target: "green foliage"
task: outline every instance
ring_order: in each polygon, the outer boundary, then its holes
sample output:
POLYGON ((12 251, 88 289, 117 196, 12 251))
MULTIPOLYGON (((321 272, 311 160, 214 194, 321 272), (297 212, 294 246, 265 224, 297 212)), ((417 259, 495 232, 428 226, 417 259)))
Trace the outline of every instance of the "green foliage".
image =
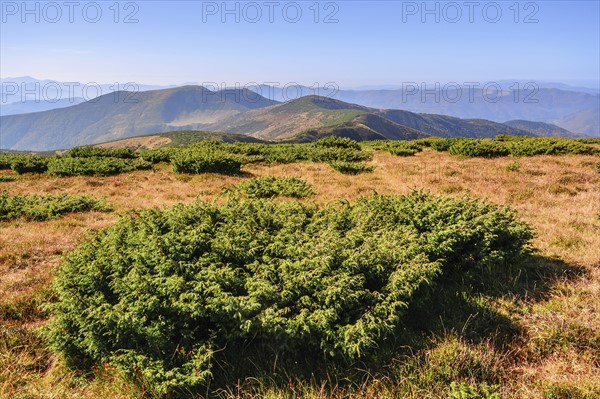
POLYGON ((546 398, 551 399, 592 399, 597 398, 597 389, 581 386, 575 382, 559 382, 555 383, 548 383, 544 393, 546 398))
MULTIPOLYGON (((321 353, 327 357, 352 359, 376 350, 384 339, 398 333, 408 305, 441 274, 462 273, 481 268, 501 267, 522 253, 532 234, 527 226, 517 221, 513 212, 479 200, 442 198, 416 192, 408 196, 373 196, 360 199, 353 205, 343 201, 321 206, 296 202, 274 203, 270 201, 231 199, 222 205, 200 203, 163 210, 148 210, 124 218, 68 256, 54 283, 58 299, 50 308, 55 316, 46 334, 54 350, 61 354, 73 368, 108 362, 158 395, 188 395, 207 382, 213 370, 211 364, 219 349, 248 344, 282 353, 321 353)), ((229 353, 229 361, 235 361, 235 353, 229 353)))
POLYGON ((498 388, 497 386, 491 386, 485 383, 481 384, 480 386, 468 384, 468 383, 462 381, 460 382, 452 382, 450 387, 449 398, 454 399, 500 399, 501 397, 499 393, 497 392, 498 388))
POLYGON ((522 136, 513 136, 505 134, 500 134, 495 137, 495 140, 500 142, 504 142, 522 139, 522 136))
POLYGON ((372 154, 363 151, 337 147, 327 147, 323 148, 315 147, 309 154, 309 160, 315 162, 328 162, 332 161, 349 162, 358 162, 372 159, 372 154))
POLYGON ((332 136, 328 136, 307 145, 309 150, 308 155, 308 160, 315 162, 330 162, 334 161, 345 162, 358 162, 372 159, 372 154, 361 150, 361 146, 354 140, 347 138, 332 136))
POLYGON ((600 152, 597 149, 578 140, 562 138, 521 138, 508 141, 506 145, 511 155, 516 156, 552 155, 573 154, 592 154, 600 152))
POLYGON ((16 180, 16 177, 11 175, 2 175, 4 174, 0 175, 0 182, 11 182, 16 180))
POLYGON ((210 132, 195 130, 179 130, 175 131, 167 132, 156 134, 150 134, 145 136, 156 136, 168 138, 172 141, 165 146, 170 147, 180 147, 204 141, 219 141, 227 143, 242 142, 258 143, 263 141, 246 135, 231 133, 222 133, 210 132))
POLYGON ((66 152, 65 156, 69 157, 80 158, 94 158, 107 157, 114 158, 131 159, 136 158, 136 154, 132 150, 123 148, 117 149, 113 149, 89 146, 83 146, 81 147, 75 147, 66 152))
POLYGON ((341 173, 346 174, 354 175, 366 172, 371 172, 376 168, 373 166, 369 166, 363 163, 339 162, 329 162, 329 165, 335 170, 341 173))
POLYGON ((586 144, 600 144, 600 138, 586 138, 582 139, 576 139, 579 141, 586 144))
POLYGON ((106 176, 129 172, 136 170, 147 170, 152 168, 152 164, 141 159, 128 159, 108 157, 86 157, 82 158, 68 157, 57 157, 48 164, 48 173, 52 175, 61 176, 106 176))
POLYGON ((280 178, 267 176, 246 180, 227 190, 236 193, 241 192, 252 198, 271 198, 279 196, 284 196, 296 198, 302 198, 310 196, 314 193, 312 186, 303 180, 293 177, 286 177, 280 178))
POLYGON ((242 163, 239 159, 229 154, 221 148, 225 146, 217 142, 203 142, 198 145, 194 145, 184 150, 179 151, 171 157, 171 162, 173 169, 176 173, 210 173, 233 174, 239 174, 242 163))
POLYGON ((518 171, 520 168, 520 163, 518 162, 512 162, 512 163, 506 166, 506 170, 509 171, 518 171))
POLYGON ((425 138, 421 139, 413 140, 411 142, 421 147, 432 147, 433 142, 434 143, 445 139, 439 137, 432 136, 425 138))
POLYGON ((402 156, 412 156, 421 151, 424 145, 422 140, 411 141, 395 140, 386 140, 384 141, 377 141, 365 142, 364 145, 369 148, 376 150, 387 151, 393 155, 402 156))
POLYGON ((16 173, 20 174, 29 173, 43 173, 47 171, 48 165, 51 159, 50 157, 41 156, 33 155, 16 155, 12 160, 10 164, 11 169, 16 173))
POLYGON ((389 152, 393 155, 400 156, 412 156, 421 151, 421 149, 406 147, 408 146, 402 146, 394 145, 396 146, 391 146, 386 150, 389 152))
POLYGON ((458 155, 472 157, 480 157, 491 158, 505 156, 509 155, 509 150, 502 144, 492 139, 463 139, 455 142, 448 148, 448 152, 452 155, 458 155))
POLYGON ((313 142, 313 146, 317 147, 334 148, 340 148, 356 150, 360 150, 361 148, 358 142, 349 138, 332 136, 328 136, 323 138, 322 138, 313 142))
POLYGON ((142 159, 153 164, 164 162, 170 162, 172 156, 181 150, 176 148, 170 147, 164 147, 160 148, 151 150, 142 151, 139 155, 142 159))
POLYGON ((11 165, 12 161, 21 155, 7 154, 0 154, 0 170, 6 170, 11 169, 11 165))
POLYGON ((187 173, 205 173, 208 166, 211 172, 231 174, 240 172, 234 163, 244 164, 253 163, 265 163, 272 164, 300 162, 306 161, 319 162, 341 161, 346 162, 358 162, 372 159, 372 154, 361 150, 356 142, 349 139, 333 137, 327 137, 314 143, 302 144, 275 144, 241 143, 228 144, 217 142, 204 142, 182 149, 170 154, 171 162, 176 170, 188 170, 186 166, 198 164, 202 172, 193 172, 198 168, 194 167, 187 173), (225 160, 224 165, 209 166, 214 162, 218 163, 219 159, 225 160))
POLYGON ((465 139, 459 138, 435 140, 431 142, 431 148, 440 151, 447 151, 451 154, 456 155, 475 157, 494 157, 511 155, 516 156, 579 154, 587 155, 599 153, 600 149, 594 147, 587 141, 578 139, 558 138, 549 138, 547 137, 539 138, 516 136, 500 135, 493 139, 465 139))
POLYGON ((239 157, 245 163, 256 163, 283 164, 306 161, 309 159, 309 151, 307 145, 281 144, 262 144, 240 143, 223 146, 226 151, 239 157))
POLYGON ((444 138, 446 139, 439 138, 441 139, 433 140, 430 142, 430 146, 433 150, 443 152, 448 151, 450 147, 460 140, 462 139, 457 138, 444 138))
POLYGON ((19 218, 23 218, 36 221, 41 221, 56 218, 63 214, 75 212, 100 211, 110 211, 111 209, 105 202, 92 198, 84 196, 71 196, 67 194, 39 196, 10 195, 5 191, 0 192, 0 220, 10 220, 19 218))

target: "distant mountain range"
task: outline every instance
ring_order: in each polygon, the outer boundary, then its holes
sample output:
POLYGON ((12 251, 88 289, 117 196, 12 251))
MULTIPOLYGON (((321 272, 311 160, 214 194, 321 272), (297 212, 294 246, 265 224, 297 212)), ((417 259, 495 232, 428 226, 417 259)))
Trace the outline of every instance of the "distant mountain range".
POLYGON ((461 92, 455 91, 442 91, 438 96, 430 94, 423 96, 421 92, 411 95, 398 91, 364 91, 356 92, 340 91, 337 99, 379 108, 405 109, 409 111, 451 115, 462 118, 478 118, 487 119, 499 122, 509 120, 529 120, 555 124, 569 131, 591 135, 600 136, 600 95, 556 89, 540 88, 536 91, 532 90, 503 90, 496 99, 492 93, 487 97, 479 90, 475 90, 471 100, 467 88, 461 92), (450 101, 444 99, 458 99, 450 101))
POLYGON ((275 102, 244 89, 234 90, 212 91, 200 86, 181 87, 141 92, 115 92, 69 107, 34 113, 0 116, 0 148, 43 151, 68 148, 73 146, 106 142, 147 134, 181 130, 196 130, 240 134, 263 140, 288 141, 309 141, 329 134, 360 139, 413 139, 432 135, 444 137, 493 137, 499 134, 522 135, 559 135, 572 136, 570 132, 551 125, 520 121, 506 124, 480 119, 463 119, 445 115, 421 114, 400 110, 370 108, 325 97, 308 96, 283 103, 275 102))
POLYGON ((40 112, 55 109, 63 108, 79 104, 86 101, 82 98, 77 97, 75 98, 66 98, 55 101, 39 101, 34 99, 25 101, 6 104, 0 106, 0 116, 7 115, 26 114, 24 113, 40 112))
POLYGON ((275 103, 264 98, 256 98, 256 94, 243 91, 234 93, 228 91, 216 93, 198 86, 185 86, 177 88, 132 93, 123 91, 107 94, 90 101, 66 108, 26 114, 0 116, 0 147, 13 149, 44 150, 67 148, 77 145, 97 143, 143 134, 175 130, 183 130, 211 124, 251 109, 269 106, 275 103), (240 95, 240 101, 236 100, 235 95, 240 95), (247 97, 254 101, 243 101, 247 97))
POLYGON ((304 86, 289 86, 285 88, 259 85, 258 92, 278 101, 284 101, 298 96, 315 94, 332 97, 347 102, 375 108, 408 110, 412 112, 449 115, 461 118, 477 118, 501 122, 509 120, 528 120, 554 124, 569 131, 594 136, 600 136, 600 92, 596 89, 572 87, 560 84, 515 82, 503 81, 491 84, 485 92, 481 83, 478 87, 466 86, 440 86, 437 90, 435 86, 422 87, 408 85, 403 89, 333 90, 329 88, 312 88, 304 86))
MULTIPOLYGON (((401 86, 384 89, 337 90, 332 87, 313 88, 298 85, 278 86, 249 86, 247 92, 253 91, 274 102, 286 102, 310 95, 317 95, 377 109, 400 109, 418 113, 439 114, 472 119, 484 119, 497 122, 512 120, 525 120, 554 124, 570 132, 600 137, 600 89, 571 86, 559 83, 539 82, 532 86, 529 81, 505 81, 492 82, 487 93, 482 90, 483 83, 477 87, 467 86, 440 86, 437 91, 434 85, 429 85, 426 92, 418 85, 405 84, 404 91, 401 86)), ((37 112, 64 107, 95 98, 95 94, 102 95, 111 93, 117 89, 141 92, 177 87, 172 86, 109 84, 62 82, 40 80, 30 77, 0 79, 0 94, 2 98, 0 105, 0 115, 10 115, 37 112), (23 98, 21 88, 38 93, 23 98), (17 88, 17 93, 10 94, 17 88)))
POLYGON ((301 86, 292 86, 285 89, 267 86, 261 86, 258 91, 278 101, 285 100, 291 96, 317 94, 329 96, 343 101, 375 108, 402 109, 413 112, 448 115, 463 118, 479 118, 499 122, 510 120, 528 120, 554 124, 566 130, 592 136, 600 136, 600 95, 596 89, 578 88, 560 84, 527 86, 526 82, 518 82, 511 87, 507 82, 499 82, 497 87, 495 83, 483 91, 483 84, 476 88, 470 87, 440 87, 436 90, 435 86, 423 88, 418 86, 411 86, 403 89, 351 90, 343 90, 335 91, 322 88, 318 89, 301 86))
POLYGON ((540 136, 567 137, 587 137, 584 135, 580 135, 576 134, 552 124, 541 122, 537 122, 522 120, 513 120, 511 121, 504 122, 504 124, 512 127, 518 129, 525 130, 533 135, 540 136))
POLYGON ((91 100, 102 95, 121 90, 128 91, 145 91, 176 87, 176 85, 161 86, 140 84, 133 82, 104 83, 92 82, 65 82, 46 79, 42 80, 27 76, 15 77, 0 78, 0 114, 5 115, 20 113, 41 111, 40 104, 44 104, 44 110, 60 108, 61 104, 78 99, 84 101, 91 100), (18 103, 22 104, 19 108, 18 103))

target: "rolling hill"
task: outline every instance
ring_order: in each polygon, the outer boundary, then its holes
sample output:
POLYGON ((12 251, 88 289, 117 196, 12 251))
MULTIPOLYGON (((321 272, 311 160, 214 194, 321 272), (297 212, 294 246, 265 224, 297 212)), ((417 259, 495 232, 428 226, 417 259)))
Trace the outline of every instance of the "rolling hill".
POLYGON ((379 112, 380 115, 394 122, 426 133, 430 135, 442 137, 456 137, 487 138, 494 137, 499 134, 506 134, 518 136, 531 135, 531 134, 523 130, 511 127, 503 124, 481 119, 463 119, 446 115, 424 114, 420 114, 399 110, 385 110, 379 112))
POLYGON ((395 139, 410 139, 432 135, 444 137, 493 137, 499 134, 528 135, 527 131, 491 121, 479 119, 462 119, 445 115, 419 114, 407 111, 370 108, 321 96, 308 96, 283 103, 276 103, 248 90, 228 90, 214 92, 200 86, 184 86, 182 87, 133 93, 117 91, 71 107, 34 113, 1 117, 0 148, 27 150, 45 150, 62 149, 80 145, 101 143, 137 136, 177 130, 199 130, 213 132, 242 134, 263 140, 306 140, 333 134, 360 139, 380 138, 395 139))
POLYGON ((67 148, 72 146, 104 142, 144 134, 176 130, 198 129, 248 110, 272 105, 275 103, 246 90, 214 92, 200 86, 185 86, 175 88, 132 93, 128 92, 114 92, 74 106, 41 112, 0 117, 1 132, 0 137, 0 148, 35 150, 45 150, 67 148))
MULTIPOLYGON (((569 131, 594 136, 600 136, 600 91, 596 88, 576 87, 558 83, 507 80, 492 82, 492 94, 483 95, 483 81, 475 89, 470 86, 452 86, 448 89, 438 88, 437 94, 429 87, 426 95, 421 92, 422 88, 412 86, 404 92, 401 86, 385 88, 363 88, 352 90, 345 89, 339 90, 328 87, 317 88, 298 85, 279 87, 264 85, 249 88, 263 97, 279 102, 286 102, 313 94, 332 97, 345 102, 378 109, 401 109, 416 113, 439 114, 454 116, 460 118, 475 118, 501 122, 509 120, 528 120, 554 124, 569 131), (527 90, 533 84, 536 90, 527 90), (501 92, 495 93, 496 88, 500 88, 501 92)), ((83 101, 80 97, 90 100, 89 94, 82 91, 86 84, 74 82, 68 85, 64 82, 48 80, 40 80, 29 77, 16 78, 0 78, 1 85, 0 90, 3 100, 0 106, 0 115, 10 115, 46 111, 76 104, 83 101), (35 101, 28 97, 25 101, 21 92, 22 86, 37 93, 35 101), (2 93, 5 86, 14 91, 2 93), (73 91, 69 88, 75 83, 73 91)), ((129 84, 120 86, 124 91, 133 88, 137 92, 173 88, 174 85, 165 86, 129 84)), ((97 86, 99 95, 114 92, 115 84, 101 84, 97 86)), ((249 98, 256 96, 253 92, 249 98)))
POLYGON ((377 115, 373 114, 364 114, 356 117, 349 122, 337 124, 333 126, 325 127, 312 128, 302 131, 291 137, 288 141, 293 142, 310 142, 328 136, 346 137, 357 141, 374 140, 410 140, 424 138, 430 136, 422 132, 396 123, 377 115))
POLYGON ((307 96, 296 100, 239 114, 231 118, 208 126, 206 130, 248 134, 262 139, 273 140, 290 139, 310 128, 347 129, 352 125, 361 128, 363 135, 367 133, 364 129, 364 125, 385 137, 391 139, 416 138, 419 136, 434 135, 444 137, 494 137, 499 134, 528 135, 525 131, 498 123, 484 120, 468 120, 442 115, 416 114, 408 111, 375 109, 320 96, 307 96))
POLYGON ((483 95, 481 85, 471 93, 468 88, 462 87, 458 90, 439 90, 437 94, 429 94, 425 96, 418 90, 414 93, 407 93, 400 89, 386 90, 340 90, 335 97, 341 100, 370 107, 390 109, 402 109, 418 113, 441 114, 464 118, 477 118, 500 122, 511 120, 531 120, 554 124, 570 131, 587 135, 600 136, 600 95, 597 90, 578 91, 583 89, 568 87, 546 87, 539 83, 536 90, 525 90, 522 83, 519 90, 511 90, 511 85, 501 85, 502 90, 495 99, 496 92, 492 90, 491 99, 483 95))
POLYGON ((221 133, 192 130, 182 130, 180 131, 165 132, 161 133, 137 136, 98 144, 95 146, 106 148, 128 148, 134 150, 143 149, 153 149, 157 148, 182 146, 208 140, 226 143, 242 142, 249 143, 264 143, 264 141, 250 136, 235 134, 221 133))
POLYGON ((348 123, 356 122, 360 124, 359 116, 368 116, 367 126, 386 138, 393 139, 401 139, 405 137, 416 137, 417 131, 422 135, 431 135, 443 137, 494 137, 499 134, 508 134, 519 136, 530 134, 525 131, 498 123, 479 119, 463 119, 442 115, 418 114, 412 112, 399 110, 382 110, 349 103, 325 97, 307 96, 292 101, 240 114, 233 118, 210 126, 208 130, 248 134, 265 140, 289 139, 308 129, 337 127, 348 128, 348 123), (393 132, 403 127, 404 132, 393 132))

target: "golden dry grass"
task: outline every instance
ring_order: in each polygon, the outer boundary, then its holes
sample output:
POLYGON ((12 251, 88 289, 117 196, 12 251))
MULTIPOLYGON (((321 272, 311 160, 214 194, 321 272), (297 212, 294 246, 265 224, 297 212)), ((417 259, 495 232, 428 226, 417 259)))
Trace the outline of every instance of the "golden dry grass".
MULTIPOLYGON (((423 189, 439 194, 459 196, 468 193, 516 209, 521 217, 535 228, 534 244, 542 256, 557 259, 581 269, 581 273, 552 281, 550 289, 542 297, 520 298, 501 298, 494 305, 524 330, 523 339, 499 354, 461 343, 465 349, 492 356, 491 362, 501 361, 509 378, 502 391, 506 397, 562 397, 565 391, 573 397, 600 394, 600 240, 600 176, 595 169, 596 158, 591 156, 540 156, 527 158, 461 159, 442 153, 427 150, 412 157, 398 157, 385 153, 377 153, 372 163, 376 168, 375 172, 352 176, 336 173, 326 164, 302 163, 275 166, 251 165, 244 167, 247 176, 196 175, 175 175, 167 165, 161 165, 154 171, 140 171, 112 177, 81 177, 59 178, 43 175, 20 175, 16 181, 0 183, 0 190, 7 190, 12 194, 68 193, 104 197, 115 209, 114 213, 92 213, 68 215, 60 219, 43 222, 12 221, 0 223, 0 334, 18 334, 18 345, 0 348, 0 397, 94 398, 135 397, 142 394, 137 388, 124 382, 109 369, 97 371, 95 378, 87 379, 67 370, 47 351, 33 332, 45 322, 43 313, 35 311, 52 278, 52 271, 59 266, 62 256, 95 231, 114 223, 118 214, 131 209, 168 206, 181 202, 189 203, 196 200, 221 200, 223 188, 253 175, 293 176, 301 178, 315 186, 316 196, 308 201, 326 202, 343 198, 352 200, 372 192, 401 194, 423 189), (21 317, 11 317, 11 309, 28 307, 32 313, 21 317), (516 162, 518 170, 510 171, 507 167, 516 162)), ((306 383, 303 387, 287 389, 286 396, 321 398, 346 396, 342 389, 333 393, 323 385, 306 383)), ((394 397, 394 388, 384 380, 376 379, 360 385, 355 397, 394 397)), ((266 388, 249 397, 284 397, 281 390, 266 388)), ((455 345, 455 336, 438 337, 442 345, 455 345)), ((244 394, 233 389, 223 396, 240 397, 244 394)), ((423 397, 424 392, 415 392, 412 397, 423 397)))

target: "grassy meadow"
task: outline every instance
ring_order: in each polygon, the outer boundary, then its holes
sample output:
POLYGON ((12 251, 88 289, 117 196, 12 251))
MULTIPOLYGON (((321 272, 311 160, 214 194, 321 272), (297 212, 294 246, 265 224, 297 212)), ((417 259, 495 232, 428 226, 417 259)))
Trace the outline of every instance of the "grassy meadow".
MULTIPOLYGON (((176 173, 166 161, 125 168, 119 174, 66 176, 62 173, 16 173, 9 170, 0 170, 0 190, 5 198, 19 196, 23 208, 30 200, 39 207, 39 197, 66 198, 71 195, 92 206, 72 205, 72 212, 62 208, 43 217, 12 216, 0 221, 0 398, 141 398, 159 396, 152 388, 124 376, 110 363, 92 365, 89 369, 70 368, 50 347, 43 332, 53 316, 47 305, 58 300, 52 282, 68 254, 119 220, 141 210, 200 202, 222 204, 236 191, 248 196, 272 198, 276 204, 294 200, 304 204, 353 203, 370 194, 403 195, 419 192, 451 198, 479 198, 516 211, 519 219, 532 227, 531 254, 501 270, 483 270, 479 275, 444 276, 423 296, 429 300, 409 306, 404 322, 367 357, 340 361, 300 355, 292 358, 275 347, 253 352, 252 342, 237 349, 244 361, 230 355, 219 357, 212 366, 213 378, 194 397, 239 398, 594 398, 600 396, 600 177, 597 154, 584 152, 553 155, 514 156, 497 149, 498 143, 483 143, 494 156, 468 157, 458 151, 475 151, 470 143, 452 152, 436 151, 427 144, 415 150, 366 144, 362 149, 371 155, 346 158, 321 152, 288 162, 242 162, 239 173, 176 173)), ((190 153, 181 157, 180 163, 196 155, 190 153)), ((192 159, 197 168, 206 160, 192 159)), ((64 157, 54 168, 65 167, 64 157)))

